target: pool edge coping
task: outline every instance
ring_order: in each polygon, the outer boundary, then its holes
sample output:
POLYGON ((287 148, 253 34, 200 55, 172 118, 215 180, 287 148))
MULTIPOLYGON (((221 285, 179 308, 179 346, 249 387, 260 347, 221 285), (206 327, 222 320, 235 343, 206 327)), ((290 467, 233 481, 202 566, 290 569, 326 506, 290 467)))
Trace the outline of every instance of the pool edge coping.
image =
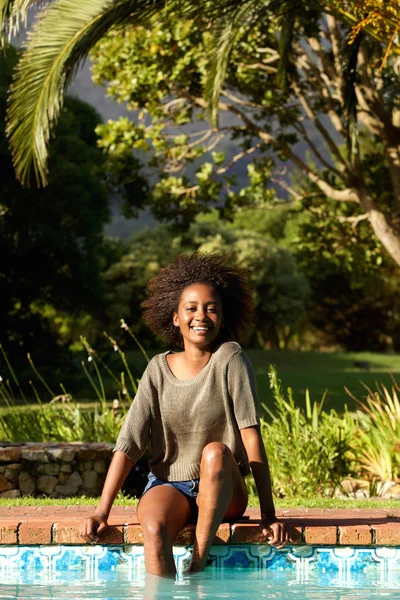
MULTIPOLYGON (((400 509, 285 509, 277 510, 278 517, 287 523, 289 530, 290 544, 301 546, 366 546, 373 547, 400 546, 400 509)), ((95 509, 91 506, 69 506, 16 507, 0 507, 0 545, 82 545, 83 541, 79 533, 79 523, 95 509)), ((98 542, 102 545, 120 545, 143 544, 142 530, 136 518, 135 507, 114 507, 109 518, 109 527, 98 542)), ((214 545, 257 544, 267 544, 259 526, 259 509, 253 508, 247 510, 244 517, 232 523, 221 523, 214 541, 214 545)), ((182 530, 177 539, 177 546, 185 546, 193 544, 194 526, 188 525, 182 530)))

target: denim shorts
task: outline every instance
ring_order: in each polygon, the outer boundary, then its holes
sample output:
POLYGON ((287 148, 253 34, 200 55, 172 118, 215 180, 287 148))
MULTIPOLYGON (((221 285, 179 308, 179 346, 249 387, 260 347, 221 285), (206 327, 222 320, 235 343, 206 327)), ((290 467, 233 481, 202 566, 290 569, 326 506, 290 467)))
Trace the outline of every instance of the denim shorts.
POLYGON ((191 514, 190 522, 194 522, 197 520, 198 512, 198 508, 196 501, 199 490, 199 478, 186 481, 165 481, 157 478, 151 471, 148 476, 148 482, 143 492, 142 496, 152 488, 162 485, 173 487, 183 494, 189 502, 191 514))

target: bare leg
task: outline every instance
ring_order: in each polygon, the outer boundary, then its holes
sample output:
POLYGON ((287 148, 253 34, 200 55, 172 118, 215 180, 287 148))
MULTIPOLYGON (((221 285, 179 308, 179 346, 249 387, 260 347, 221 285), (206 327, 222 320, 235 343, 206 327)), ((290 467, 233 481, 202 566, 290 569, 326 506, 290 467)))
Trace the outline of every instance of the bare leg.
POLYGON ((176 574, 176 569, 172 551, 174 541, 190 516, 190 506, 184 495, 172 487, 168 486, 158 486, 151 489, 143 496, 138 505, 137 515, 143 531, 144 541, 145 564, 147 573, 162 576, 172 576, 176 574))
POLYGON ((200 475, 199 494, 197 500, 199 511, 198 520, 196 528, 192 559, 189 568, 189 572, 195 572, 204 570, 210 548, 218 528, 223 519, 234 519, 242 515, 246 508, 248 497, 247 491, 244 481, 232 452, 224 443, 214 442, 207 445, 203 451, 200 469, 200 475))
POLYGON ((175 581, 174 578, 170 577, 153 575, 149 573, 146 573, 145 585, 144 590, 143 600, 159 600, 173 597, 173 593, 175 581))

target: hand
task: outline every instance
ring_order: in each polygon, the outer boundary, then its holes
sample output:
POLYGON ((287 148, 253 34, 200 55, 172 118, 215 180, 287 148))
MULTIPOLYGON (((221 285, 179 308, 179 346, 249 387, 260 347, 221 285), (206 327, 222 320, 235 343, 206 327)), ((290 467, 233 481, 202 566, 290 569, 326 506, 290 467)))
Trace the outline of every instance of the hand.
POLYGON ((282 548, 289 540, 289 535, 287 527, 285 523, 277 520, 272 521, 264 520, 261 523, 262 533, 266 538, 269 544, 274 546, 278 548, 282 548))
POLYGON ((96 543, 99 539, 99 535, 108 527, 107 515, 103 514, 96 514, 84 520, 81 524, 80 531, 80 535, 84 538, 86 542, 92 543, 96 543))

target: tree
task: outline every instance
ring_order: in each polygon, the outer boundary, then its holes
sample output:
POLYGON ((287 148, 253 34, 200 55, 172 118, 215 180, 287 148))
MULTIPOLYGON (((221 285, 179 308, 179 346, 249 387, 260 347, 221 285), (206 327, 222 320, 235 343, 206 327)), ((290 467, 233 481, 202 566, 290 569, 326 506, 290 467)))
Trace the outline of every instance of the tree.
MULTIPOLYGON (((15 177, 4 129, 4 121, 0 125, 0 153, 1 175, 0 198, 1 215, 0 220, 1 242, 4 328, 1 339, 16 355, 30 350, 37 356, 53 356, 56 348, 74 341, 74 328, 77 322, 87 331, 91 329, 105 291, 101 278, 103 237, 102 229, 109 216, 108 199, 102 175, 102 153, 96 146, 95 124, 99 122, 99 116, 91 106, 74 98, 67 98, 60 119, 50 157, 51 181, 45 190, 23 189, 15 177)), ((15 49, 9 47, 6 56, 0 56, 0 113, 4 120, 7 91, 17 56, 15 49)))
POLYGON ((311 291, 307 306, 307 314, 303 320, 299 340, 302 347, 314 348, 339 346, 349 351, 372 350, 378 351, 397 350, 399 346, 400 332, 399 269, 387 255, 378 240, 370 234, 370 229, 366 220, 350 220, 340 211, 337 203, 315 196, 315 190, 310 190, 309 196, 301 200, 259 209, 245 209, 238 211, 229 227, 238 230, 246 228, 263 236, 274 240, 293 255, 300 270, 307 278, 311 291))
POLYGON ((262 348, 287 349, 294 335, 298 332, 304 318, 310 294, 310 289, 306 276, 300 271, 292 254, 263 235, 247 229, 228 228, 221 223, 213 223, 206 218, 191 226, 189 232, 190 239, 197 245, 200 252, 215 252, 232 256, 236 264, 248 270, 255 293, 255 308, 257 320, 253 338, 262 348))
POLYGON ((400 238, 398 224, 400 201, 400 83, 395 73, 397 61, 390 59, 382 73, 374 71, 374 64, 382 59, 383 47, 364 38, 357 51, 359 71, 356 83, 358 118, 363 137, 369 142, 369 151, 345 152, 354 142, 354 136, 344 111, 344 88, 346 84, 346 35, 336 20, 329 16, 324 20, 304 25, 302 32, 293 42, 294 50, 290 88, 280 89, 276 84, 277 65, 279 61, 278 42, 275 33, 263 24, 249 32, 245 32, 232 53, 227 74, 227 84, 219 104, 222 125, 217 129, 196 125, 195 133, 184 124, 199 123, 207 108, 203 84, 207 67, 205 56, 210 39, 207 24, 175 23, 174 27, 167 30, 158 22, 151 29, 131 28, 122 33, 114 31, 98 45, 94 57, 95 81, 107 83, 110 95, 141 111, 142 118, 135 122, 124 119, 101 127, 102 144, 109 152, 110 157, 123 151, 152 149, 152 163, 164 170, 164 177, 153 189, 153 204, 162 206, 168 216, 185 214, 189 217, 225 192, 225 207, 266 202, 266 182, 282 185, 295 199, 303 195, 271 171, 277 159, 288 161, 291 167, 314 185, 314 192, 353 209, 348 218, 368 218, 374 232, 396 263, 400 265, 400 238), (229 168, 252 156, 258 156, 249 167, 249 186, 239 193, 229 174, 229 168), (374 185, 374 163, 371 152, 378 156, 386 177, 384 195, 374 185), (198 167, 194 183, 185 174, 186 166, 208 152, 212 159, 198 167), (238 152, 226 160, 220 149, 222 140, 234 141, 238 152), (296 145, 300 141, 312 157, 307 160, 296 145))
MULTIPOLYGON (((219 67, 213 80, 213 96, 215 104, 223 78, 223 66, 226 62, 239 25, 246 22, 249 31, 255 25, 269 20, 277 23, 281 29, 280 48, 282 56, 280 72, 285 73, 293 35, 298 25, 297 16, 307 18, 318 11, 324 11, 352 24, 356 31, 363 29, 376 38, 388 44, 388 50, 399 51, 398 38, 399 7, 397 0, 349 0, 343 3, 336 0, 300 2, 293 0, 250 0, 244 3, 237 0, 220 0, 216 4, 205 0, 194 3, 190 0, 170 0, 167 5, 159 0, 58 0, 49 4, 36 19, 26 52, 20 63, 12 97, 10 112, 10 133, 18 177, 26 184, 29 180, 32 168, 39 183, 46 183, 47 144, 51 125, 59 114, 64 90, 76 69, 92 47, 111 29, 127 23, 144 24, 154 14, 162 14, 164 19, 206 19, 209 23, 216 24, 217 34, 222 28, 223 34, 217 49, 216 56, 219 67)), ((42 0, 0 0, 0 33, 15 31, 31 6, 42 4, 42 0)))
POLYGON ((150 234, 145 230, 136 234, 121 257, 110 266, 104 275, 108 285, 107 313, 111 326, 122 318, 128 321, 141 341, 155 343, 140 318, 140 304, 145 298, 145 290, 148 280, 171 261, 178 253, 207 252, 215 252, 233 257, 237 264, 248 270, 255 292, 255 305, 257 317, 256 331, 252 334, 252 341, 263 347, 285 348, 296 333, 304 315, 309 295, 309 287, 305 276, 299 272, 295 261, 289 251, 280 247, 270 239, 260 234, 244 229, 239 230, 222 223, 215 212, 210 215, 199 215, 186 231, 178 231, 170 226, 161 225, 150 234))
POLYGON ((179 252, 179 248, 174 243, 174 234, 168 226, 163 225, 154 230, 143 229, 135 234, 130 242, 124 244, 115 260, 111 261, 103 275, 107 288, 105 308, 105 328, 112 335, 116 334, 121 318, 125 319, 130 325, 132 331, 144 345, 150 345, 155 343, 154 338, 141 318, 141 303, 146 297, 146 287, 149 280, 163 267, 167 266, 179 252))
POLYGON ((387 255, 379 242, 371 235, 367 221, 348 221, 343 214, 338 215, 337 204, 333 202, 327 203, 324 198, 311 200, 307 198, 290 206, 285 224, 283 238, 278 242, 290 250, 301 270, 306 274, 311 290, 309 305, 303 331, 309 333, 304 337, 319 345, 332 346, 339 345, 349 351, 371 350, 380 351, 397 349, 400 330, 399 269, 387 255))

